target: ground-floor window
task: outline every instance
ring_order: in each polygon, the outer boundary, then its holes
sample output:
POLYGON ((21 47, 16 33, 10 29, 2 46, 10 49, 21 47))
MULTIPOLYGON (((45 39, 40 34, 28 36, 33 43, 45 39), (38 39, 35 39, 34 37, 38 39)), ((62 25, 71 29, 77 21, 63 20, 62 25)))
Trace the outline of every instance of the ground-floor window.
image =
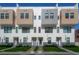
POLYGON ((5 41, 6 44, 9 43, 9 38, 7 37, 6 36, 5 41))
POLYGON ((22 33, 30 33, 30 28, 28 27, 22 27, 22 33))
POLYGON ((45 33, 52 33, 53 32, 53 28, 51 27, 46 27, 45 29, 45 33))
POLYGON ((66 43, 69 44, 70 44, 70 37, 66 37, 66 43))
POLYGON ((27 43, 27 39, 29 39, 27 37, 23 37, 23 43, 27 43))
POLYGON ((51 44, 51 37, 48 37, 47 40, 48 40, 48 44, 51 44))

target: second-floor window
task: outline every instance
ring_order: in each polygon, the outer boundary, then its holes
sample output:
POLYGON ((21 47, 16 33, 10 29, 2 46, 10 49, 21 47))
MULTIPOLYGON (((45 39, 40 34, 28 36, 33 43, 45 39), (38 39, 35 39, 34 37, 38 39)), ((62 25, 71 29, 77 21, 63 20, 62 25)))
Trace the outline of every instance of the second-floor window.
POLYGON ((71 33, 71 27, 64 27, 63 32, 66 33, 71 33))
POLYGON ((74 13, 70 13, 70 19, 73 19, 74 17, 74 13))
POLYGON ((21 13, 20 16, 21 19, 28 19, 29 17, 29 13, 21 13))
POLYGON ((69 13, 65 13, 65 18, 68 19, 69 19, 69 13))
POLYGON ((50 19, 53 19, 54 17, 54 13, 50 13, 50 19))
POLYGON ((53 32, 53 28, 51 27, 46 27, 45 29, 45 33, 52 33, 53 32))
POLYGON ((47 13, 45 13, 45 19, 49 19, 49 14, 47 13))
POLYGON ((30 28, 28 27, 22 27, 22 33, 30 33, 30 28))
POLYGON ((34 33, 36 33, 36 27, 34 27, 34 33))
POLYGON ((10 26, 5 26, 4 29, 4 33, 12 33, 12 27, 10 26))
POLYGON ((65 18, 68 19, 73 19, 74 17, 74 13, 65 13, 65 18))
POLYGON ((0 19, 9 19, 9 13, 0 13, 0 19))
POLYGON ((41 18, 41 16, 39 16, 39 21, 41 18))

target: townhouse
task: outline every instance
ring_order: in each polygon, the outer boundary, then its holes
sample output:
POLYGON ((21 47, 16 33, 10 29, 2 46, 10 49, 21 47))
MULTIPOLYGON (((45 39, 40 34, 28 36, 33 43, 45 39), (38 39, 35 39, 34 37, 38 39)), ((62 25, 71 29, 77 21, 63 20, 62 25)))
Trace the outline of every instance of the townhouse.
POLYGON ((0 4, 1 5, 0 10, 0 44, 7 44, 20 45, 18 44, 27 45, 38 46, 42 46, 48 44, 48 45, 53 44, 60 46, 68 44, 75 44, 75 30, 74 25, 78 23, 79 19, 78 21, 78 11, 77 7, 74 7, 78 4, 74 3, 64 3, 66 4, 60 3, 20 3, 16 4, 16 3, 8 5, 6 2, 6 4, 2 3, 4 4, 0 4))

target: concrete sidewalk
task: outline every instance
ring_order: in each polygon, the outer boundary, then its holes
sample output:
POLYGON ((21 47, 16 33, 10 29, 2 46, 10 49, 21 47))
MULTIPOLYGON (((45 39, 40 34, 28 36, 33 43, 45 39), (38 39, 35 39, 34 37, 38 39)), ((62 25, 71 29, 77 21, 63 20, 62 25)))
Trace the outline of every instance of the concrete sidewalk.
POLYGON ((60 47, 58 48, 62 49, 71 54, 78 55, 79 55, 79 53, 77 53, 75 52, 62 47, 60 47))
POLYGON ((0 55, 75 55, 67 52, 44 52, 40 53, 34 52, 35 53, 23 52, 0 52, 0 55))

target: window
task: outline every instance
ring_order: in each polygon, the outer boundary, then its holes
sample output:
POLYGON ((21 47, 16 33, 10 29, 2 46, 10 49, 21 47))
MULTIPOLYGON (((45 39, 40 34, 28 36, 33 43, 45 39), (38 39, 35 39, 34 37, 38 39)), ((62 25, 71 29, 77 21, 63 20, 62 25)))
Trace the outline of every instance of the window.
POLYGON ((22 27, 22 33, 30 33, 30 28, 26 27, 22 27))
POLYGON ((25 13, 25 18, 29 19, 27 18, 29 18, 29 13, 25 13))
POLYGON ((27 43, 27 39, 29 38, 23 37, 23 43, 27 43))
POLYGON ((59 27, 57 27, 57 33, 59 33, 59 27))
POLYGON ((24 19, 24 13, 21 13, 20 16, 21 19, 24 19))
POLYGON ((9 19, 9 13, 5 13, 5 19, 9 19))
POLYGON ((16 33, 18 33, 18 27, 16 27, 16 33))
POLYGON ((47 40, 48 40, 48 44, 51 44, 51 37, 48 37, 47 40))
POLYGON ((69 19, 69 13, 65 13, 65 18, 68 19, 69 19))
POLYGON ((36 16, 34 16, 35 21, 36 20, 36 16))
POLYGON ((5 26, 4 29, 4 33, 12 33, 12 27, 10 26, 5 26))
POLYGON ((28 19, 29 17, 29 13, 21 13, 20 16, 21 19, 28 19))
POLYGON ((0 15, 0 19, 4 19, 5 18, 4 13, 1 13, 0 15))
POLYGON ((39 21, 41 18, 41 16, 39 16, 39 21))
POLYGON ((48 19, 49 17, 50 16, 45 16, 45 19, 48 19))
POLYGON ((74 13, 70 13, 70 19, 73 19, 74 17, 74 13))
POLYGON ((48 19, 49 17, 48 13, 45 13, 45 19, 48 19))
POLYGON ((5 39, 5 43, 8 44, 9 42, 9 38, 7 36, 5 39))
POLYGON ((69 44, 70 44, 70 37, 66 37, 66 43, 69 44))
POLYGON ((34 33, 36 33, 36 27, 34 27, 34 33))
POLYGON ((39 27, 39 33, 41 33, 41 27, 39 27))
POLYGON ((71 33, 71 27, 64 27, 63 32, 66 33, 71 33))
POLYGON ((9 19, 9 13, 0 13, 0 19, 9 19))
POLYGON ((50 19, 53 19, 54 17, 54 13, 50 13, 50 19))
POLYGON ((45 33, 52 33, 53 31, 52 32, 53 28, 51 27, 46 27, 45 29, 45 33))

